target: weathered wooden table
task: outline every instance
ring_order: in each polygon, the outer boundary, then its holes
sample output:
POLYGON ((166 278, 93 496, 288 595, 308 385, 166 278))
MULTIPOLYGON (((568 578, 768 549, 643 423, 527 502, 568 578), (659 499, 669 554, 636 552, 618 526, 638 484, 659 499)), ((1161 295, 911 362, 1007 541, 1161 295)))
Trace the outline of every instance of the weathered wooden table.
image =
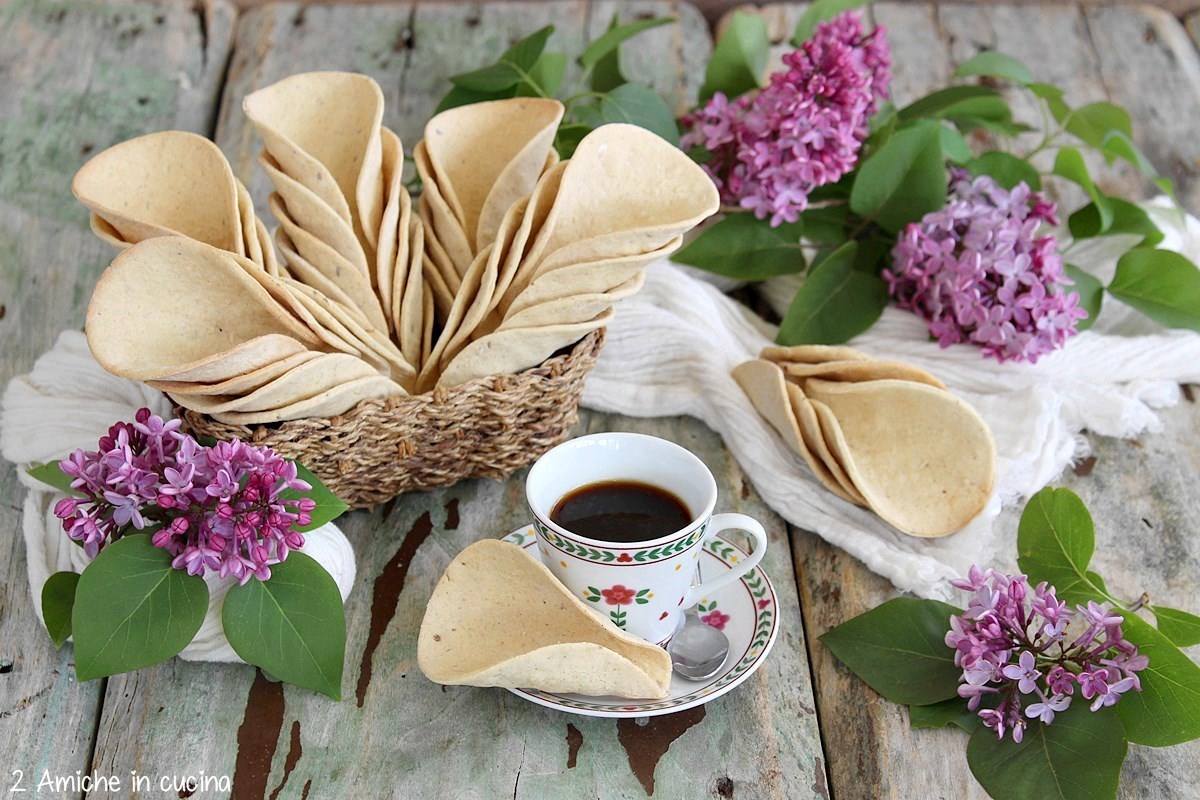
MULTIPOLYGON (((524 523, 521 473, 506 483, 471 481, 439 493, 407 496, 342 521, 360 559, 357 584, 349 600, 346 699, 341 703, 268 681, 249 667, 172 662, 132 674, 80 685, 73 679, 71 647, 56 653, 37 621, 29 596, 20 531, 20 490, 12 467, 0 468, 0 788, 6 794, 20 769, 32 795, 41 776, 150 774, 157 789, 159 777, 230 776, 238 798, 625 798, 984 797, 965 766, 963 737, 954 731, 909 731, 905 711, 881 700, 836 663, 815 637, 895 593, 889 584, 809 533, 789 528, 761 502, 716 435, 692 419, 641 420, 586 413, 578 431, 624 429, 663 435, 697 451, 719 477, 722 508, 754 514, 767 525, 773 544, 764 563, 778 590, 783 629, 768 664, 741 688, 707 706, 671 716, 618 722, 566 716, 496 690, 439 687, 415 668, 416 635, 426 600, 446 563, 466 544, 524 523)), ((239 109, 244 94, 293 72, 323 68, 359 70, 378 78, 387 97, 387 123, 412 145, 452 74, 487 62, 518 37, 552 21, 558 43, 576 51, 605 27, 617 7, 625 17, 670 14, 678 24, 647 32, 627 54, 631 67, 681 104, 694 98, 712 42, 699 14, 685 3, 568 0, 521 4, 329 6, 270 5, 237 17, 228 5, 193 1, 8 0, 0 5, 0 382, 26 371, 62 328, 80 325, 94 280, 110 258, 69 193, 70 177, 88 156, 120 140, 157 129, 182 128, 213 135, 264 208, 266 182, 253 163, 258 145, 239 109)), ((1176 179, 1186 207, 1200 211, 1200 60, 1183 26, 1157 9, 1079 7, 1059 2, 1039 7, 879 4, 870 13, 890 30, 897 99, 908 100, 948 79, 955 65, 983 48, 998 48, 1026 60, 1041 78, 1064 86, 1073 102, 1111 98, 1132 110, 1141 143, 1158 167, 1176 179)), ((1062 479, 1084 497, 1099 521, 1098 561, 1113 588, 1131 598, 1145 590, 1182 608, 1200 609, 1200 544, 1194 535, 1200 511, 1200 409, 1189 401, 1163 414, 1164 430, 1136 443, 1092 438, 1094 455, 1062 479)), ((1121 792, 1128 798, 1200 798, 1200 744, 1164 750, 1132 747, 1121 792)), ((784 42, 801 7, 776 5, 766 10, 777 40, 784 42)), ((1135 179, 1118 171, 1106 188, 1130 191, 1135 179)))

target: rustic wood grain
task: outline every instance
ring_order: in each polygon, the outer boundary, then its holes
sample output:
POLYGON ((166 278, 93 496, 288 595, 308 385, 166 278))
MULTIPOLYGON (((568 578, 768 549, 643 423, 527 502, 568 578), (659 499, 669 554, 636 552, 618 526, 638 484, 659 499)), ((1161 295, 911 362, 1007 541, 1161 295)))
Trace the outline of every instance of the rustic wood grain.
MULTIPOLYGON (((955 66, 983 49, 998 49, 1025 61, 1038 78, 1063 87, 1073 106, 1106 99, 1127 106, 1135 120, 1135 138, 1162 172, 1176 181, 1184 206, 1196 212, 1195 137, 1180 132, 1200 124, 1194 51, 1178 23, 1155 8, 1086 9, 1070 4, 1030 8, 985 4, 912 5, 882 2, 871 7, 873 20, 888 27, 894 63, 894 96, 901 106, 948 81, 955 66)), ((834 798, 986 798, 965 766, 965 736, 955 730, 909 730, 906 711, 879 698, 815 640, 821 633, 897 594, 895 588, 841 551, 809 533, 793 529, 792 537, 823 736, 834 798)), ((1200 477, 1195 442, 1200 416, 1194 404, 1163 411, 1164 430, 1133 443, 1090 436, 1095 460, 1088 475, 1065 474, 1060 482, 1081 494, 1098 523, 1095 565, 1119 595, 1136 598, 1144 589, 1167 605, 1200 610, 1200 550, 1191 534, 1200 504, 1200 477)), ((1122 774, 1122 798, 1200 798, 1195 778, 1200 745, 1161 749, 1132 746, 1122 774)), ((1102 159, 1091 156, 1088 161, 1106 191, 1139 198, 1148 194, 1146 185, 1129 168, 1104 169, 1102 159)), ((788 4, 763 8, 774 39, 785 43, 804 6, 788 4)), ((1010 88, 1017 118, 1031 124, 1039 122, 1033 105, 1010 88)), ((997 523, 1014 537, 1019 514, 1010 508, 997 523)), ((1058 195, 1068 208, 1082 196, 1065 190, 1058 195)), ((1027 147, 1041 137, 1027 134, 1019 144, 1027 147)))
MULTIPOLYGON (((92 154, 116 142, 150 131, 174 126, 209 133, 232 33, 233 9, 224 3, 197 10, 191 2, 141 3, 70 3, 35 0, 0 4, 0 384, 29 369, 36 357, 49 347, 62 329, 80 326, 90 287, 111 256, 110 249, 90 235, 85 210, 74 202, 69 187, 72 174, 92 154)), ((0 787, 7 794, 15 779, 11 770, 24 771, 23 787, 33 795, 42 776, 68 776, 88 768, 103 682, 75 683, 71 647, 55 652, 38 621, 30 598, 20 521, 23 492, 10 465, 0 466, 0 737, 0 787)))
MULTIPOLYGON (((487 798, 640 797, 693 798, 709 796, 796 798, 820 796, 826 783, 786 527, 753 493, 716 435, 695 420, 638 420, 586 414, 579 430, 640 430, 673 439, 696 451, 717 474, 724 509, 747 512, 764 521, 774 543, 764 563, 777 582, 783 626, 768 666, 732 694, 699 709, 660 719, 618 722, 569 716, 530 704, 502 691, 438 686, 423 678, 415 664, 415 640, 426 602, 441 571, 460 549, 480 537, 501 535, 525 522, 522 473, 507 482, 469 481, 443 492, 404 496, 371 512, 348 515, 342 524, 360 560, 357 583, 347 606, 348 638, 344 700, 339 705, 305 691, 269 683, 248 667, 170 663, 111 681, 97 737, 97 760, 108 770, 232 775, 235 797, 307 797, 487 798)), ((353 69, 373 75, 384 88, 390 124, 411 148, 447 84, 444 76, 484 64, 516 39, 551 21, 558 27, 553 43, 576 52, 605 29, 615 9, 627 20, 646 14, 676 16, 680 23, 647 32, 629 52, 630 68, 649 77, 678 105, 696 94, 710 46, 703 21, 691 6, 661 2, 563 2, 548 4, 338 7, 273 5, 245 13, 239 25, 216 139, 261 202, 267 187, 253 159, 259 145, 239 111, 241 96, 295 71, 320 68, 353 69)))

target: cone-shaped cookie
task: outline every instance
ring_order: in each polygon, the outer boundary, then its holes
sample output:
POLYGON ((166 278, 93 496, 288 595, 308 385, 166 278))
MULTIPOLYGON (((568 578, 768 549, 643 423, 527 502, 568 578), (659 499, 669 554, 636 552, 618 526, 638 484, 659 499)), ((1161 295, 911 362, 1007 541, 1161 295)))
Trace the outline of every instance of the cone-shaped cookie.
POLYGON ((237 181, 220 148, 204 137, 184 131, 167 131, 138 137, 106 149, 89 160, 76 174, 71 187, 77 198, 107 225, 92 224, 103 239, 131 244, 156 236, 182 235, 240 255, 246 255, 237 181))
POLYGON ((496 331, 471 342, 452 360, 438 378, 437 386, 452 387, 474 379, 493 375, 514 374, 540 364, 557 351, 575 343, 591 332, 607 324, 615 312, 610 308, 593 319, 585 322, 496 331))
POLYGON ((183 236, 149 238, 123 251, 101 275, 89 304, 86 328, 90 348, 99 363, 114 374, 134 379, 222 380, 260 367, 319 344, 314 334, 277 301, 238 263, 236 256, 183 236), (222 367, 203 371, 200 378, 195 370, 217 361, 222 367), (130 324, 130 308, 137 309, 137 324, 130 324), (166 302, 171 297, 186 298, 186 302, 166 302))
POLYGON ((670 658, 663 649, 615 628, 570 593, 543 565, 526 555, 518 546, 495 540, 484 540, 467 547, 450 563, 428 603, 418 639, 418 666, 429 679, 442 684, 537 689, 545 691, 642 698, 660 698, 668 695, 671 676, 670 658))
POLYGON ((809 379, 806 384, 807 394, 829 408, 837 422, 836 433, 847 474, 878 515, 902 531, 920 537, 944 536, 959 530, 984 508, 995 482, 995 445, 988 426, 970 405, 946 391, 920 383, 896 380, 843 383, 809 379))
POLYGON ((311 72, 294 75, 246 96, 242 106, 264 141, 267 151, 284 172, 315 193, 347 222, 354 224, 367 246, 373 250, 383 211, 382 147, 380 130, 384 101, 379 85, 369 76, 343 72, 311 72))
POLYGON ((514 98, 467 105, 445 111, 432 118, 426 125, 424 143, 428 156, 423 180, 434 180, 457 220, 473 253, 477 253, 493 241, 506 212, 517 201, 529 196, 545 167, 564 108, 558 100, 539 98, 514 98))
POLYGON ((857 502, 809 447, 797 418, 788 386, 783 373, 777 365, 769 361, 760 359, 745 362, 734 369, 733 376, 756 409, 783 438, 788 447, 803 457, 815 476, 828 489, 840 498, 852 503, 857 502))

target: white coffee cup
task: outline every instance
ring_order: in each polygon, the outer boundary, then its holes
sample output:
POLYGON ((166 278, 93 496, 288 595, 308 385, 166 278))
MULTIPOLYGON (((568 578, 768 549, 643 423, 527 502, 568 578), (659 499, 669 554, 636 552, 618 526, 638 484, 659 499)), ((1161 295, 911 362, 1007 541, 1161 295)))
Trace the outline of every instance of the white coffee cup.
POLYGON ((532 513, 543 562, 567 588, 626 631, 663 646, 676 631, 682 612, 707 596, 739 579, 760 563, 768 543, 762 524, 744 514, 712 514, 717 500, 716 482, 707 467, 690 451, 664 439, 636 433, 600 433, 572 439, 548 451, 533 465, 526 482, 527 502, 532 513), (560 499, 582 486, 611 481, 639 482, 664 489, 682 501, 691 515, 685 527, 652 540, 631 543, 599 541, 571 532, 551 520, 551 512, 560 499), (741 529, 756 539, 752 555, 734 569, 693 587, 692 581, 704 542, 723 530, 741 529))

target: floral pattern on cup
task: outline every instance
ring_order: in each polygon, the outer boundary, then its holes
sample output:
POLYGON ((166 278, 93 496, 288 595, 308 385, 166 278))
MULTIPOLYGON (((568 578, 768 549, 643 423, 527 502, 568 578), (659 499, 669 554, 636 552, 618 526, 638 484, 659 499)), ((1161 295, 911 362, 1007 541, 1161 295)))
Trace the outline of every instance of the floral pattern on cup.
POLYGON ((700 613, 700 620, 704 623, 719 630, 723 630, 726 624, 730 621, 730 616, 718 610, 716 601, 699 603, 697 608, 700 613))
POLYGON ((627 587, 621 584, 617 584, 607 589, 598 589, 589 585, 583 593, 586 600, 595 603, 603 602, 608 605, 617 607, 609 612, 610 618, 618 628, 624 628, 627 621, 627 613, 621 606, 634 604, 641 605, 647 604, 653 596, 649 589, 636 589, 627 587))

